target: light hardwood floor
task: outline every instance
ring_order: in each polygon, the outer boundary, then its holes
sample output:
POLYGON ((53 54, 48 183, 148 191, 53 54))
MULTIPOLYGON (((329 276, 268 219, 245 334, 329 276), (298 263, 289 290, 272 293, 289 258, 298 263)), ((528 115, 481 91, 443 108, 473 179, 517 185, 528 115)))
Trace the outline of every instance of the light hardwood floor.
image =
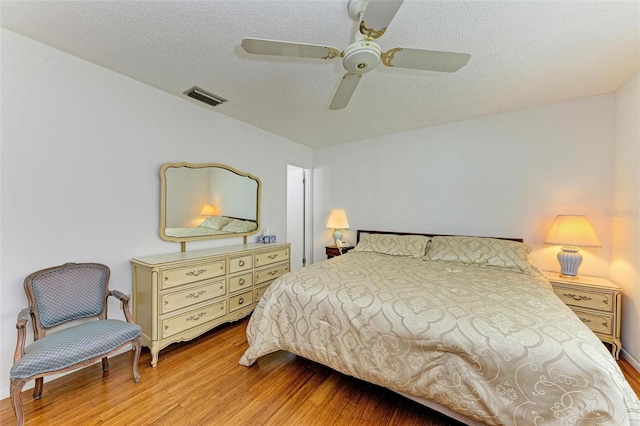
MULTIPOLYGON (((157 368, 151 368, 149 350, 143 350, 139 366, 142 378, 138 384, 133 383, 131 369, 132 351, 110 359, 110 370, 104 377, 99 363, 45 384, 42 400, 32 400, 32 389, 22 393, 27 425, 173 425, 454 425, 458 423, 385 389, 335 372, 326 367, 282 351, 263 357, 251 368, 240 366, 237 362, 247 347, 245 332, 247 319, 222 326, 190 342, 173 345, 161 352, 157 368)), ((640 395, 640 374, 622 359, 619 364, 636 393, 640 395)), ((9 399, 0 400, 0 425, 16 424, 9 399)))

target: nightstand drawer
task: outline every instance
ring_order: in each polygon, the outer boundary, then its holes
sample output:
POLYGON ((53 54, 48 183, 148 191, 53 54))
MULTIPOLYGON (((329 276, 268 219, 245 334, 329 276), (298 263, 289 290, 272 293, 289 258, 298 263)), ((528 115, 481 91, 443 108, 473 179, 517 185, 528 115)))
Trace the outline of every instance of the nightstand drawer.
POLYGON ((613 299, 613 294, 606 293, 602 293, 595 291, 585 291, 573 288, 566 287, 554 285, 554 291, 563 302, 568 305, 593 309, 601 311, 612 312, 614 304, 613 299))
POLYGON ((591 312, 587 312, 577 309, 573 311, 581 320, 586 325, 593 331, 599 333, 607 335, 611 335, 613 332, 613 320, 612 316, 608 315, 601 315, 591 312))

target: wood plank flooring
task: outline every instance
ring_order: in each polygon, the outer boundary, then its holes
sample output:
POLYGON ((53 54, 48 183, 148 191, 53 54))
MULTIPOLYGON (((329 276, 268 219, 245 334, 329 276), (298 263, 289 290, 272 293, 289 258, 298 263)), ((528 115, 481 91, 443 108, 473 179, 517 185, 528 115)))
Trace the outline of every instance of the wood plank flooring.
MULTIPOLYGON (((26 425, 68 426, 73 425, 315 425, 454 425, 458 423, 390 391, 335 372, 331 369, 285 352, 280 352, 263 357, 250 368, 239 366, 238 360, 247 348, 245 332, 247 320, 224 325, 190 342, 175 344, 161 351, 157 368, 151 368, 149 351, 144 349, 138 366, 142 377, 138 385, 133 382, 131 367, 133 351, 110 358, 110 371, 103 376, 99 363, 45 384, 42 400, 32 400, 32 389, 22 393, 26 425)), ((619 364, 636 393, 640 395, 640 374, 622 359, 619 364)), ((9 399, 0 400, 0 425, 16 424, 9 399)))

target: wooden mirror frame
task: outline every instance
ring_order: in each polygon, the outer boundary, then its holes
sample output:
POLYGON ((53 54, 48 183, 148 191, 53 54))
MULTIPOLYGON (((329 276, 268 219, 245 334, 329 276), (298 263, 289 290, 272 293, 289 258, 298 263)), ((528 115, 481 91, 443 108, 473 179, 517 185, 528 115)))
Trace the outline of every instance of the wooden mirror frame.
POLYGON ((159 234, 161 239, 168 241, 182 242, 182 251, 185 251, 186 242, 222 238, 227 238, 244 237, 244 242, 247 243, 247 236, 259 232, 260 228, 260 212, 261 182, 259 178, 248 173, 242 172, 232 167, 223 164, 215 163, 202 163, 198 164, 185 162, 177 162, 163 164, 160 170, 161 187, 160 202, 160 223, 159 234), (256 226, 255 230, 244 232, 217 234, 211 235, 185 236, 179 237, 166 234, 167 224, 167 170, 174 168, 202 169, 205 168, 217 168, 229 171, 241 177, 245 177, 256 182, 256 215, 255 220, 248 218, 233 217, 236 219, 256 221, 256 226))

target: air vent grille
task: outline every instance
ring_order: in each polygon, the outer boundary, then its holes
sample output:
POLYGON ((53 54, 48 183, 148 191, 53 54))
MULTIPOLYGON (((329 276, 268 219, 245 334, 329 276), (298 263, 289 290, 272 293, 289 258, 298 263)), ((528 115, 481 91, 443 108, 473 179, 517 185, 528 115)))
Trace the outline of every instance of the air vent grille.
POLYGON ((204 90, 196 86, 195 86, 183 93, 190 97, 214 107, 222 103, 227 102, 227 100, 204 90))

